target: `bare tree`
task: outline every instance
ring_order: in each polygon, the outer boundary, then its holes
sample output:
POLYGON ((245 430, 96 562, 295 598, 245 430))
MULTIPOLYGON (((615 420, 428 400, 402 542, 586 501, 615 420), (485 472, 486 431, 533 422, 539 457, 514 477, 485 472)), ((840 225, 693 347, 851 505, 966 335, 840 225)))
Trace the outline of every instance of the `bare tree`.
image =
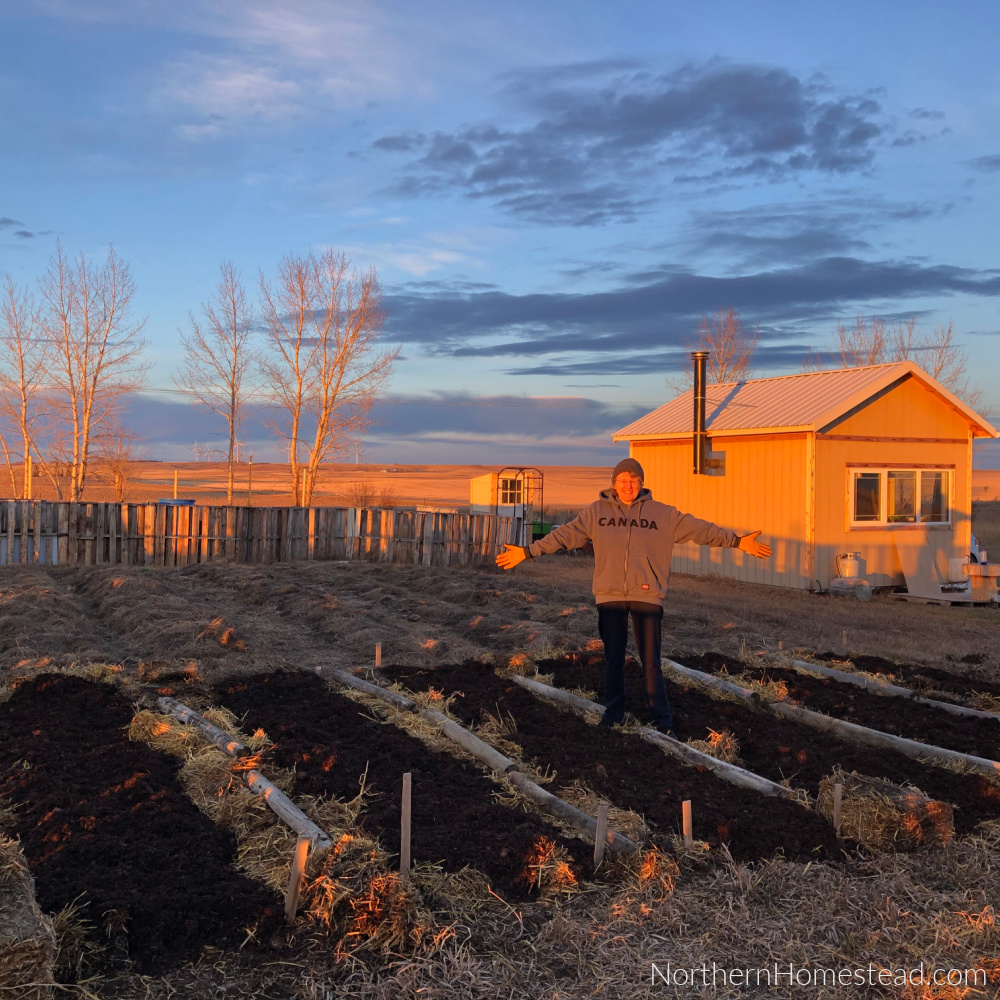
POLYGON ((344 254, 329 250, 320 255, 286 256, 281 260, 274 285, 261 275, 261 305, 270 349, 262 364, 262 372, 285 418, 275 428, 287 440, 293 503, 309 505, 321 463, 344 452, 370 424, 370 408, 387 382, 399 351, 383 347, 379 340, 384 320, 382 287, 373 268, 361 274, 350 270, 350 262, 344 254))
POLYGON ((919 362, 933 377, 971 407, 978 407, 982 401, 982 389, 971 384, 968 372, 968 357, 964 350, 956 343, 953 321, 949 320, 947 326, 939 325, 921 342, 919 362))
POLYGON ((115 502, 122 503, 129 500, 132 488, 136 481, 140 464, 146 456, 146 450, 139 435, 116 424, 103 432, 97 441, 97 450, 102 459, 113 494, 115 502))
POLYGON ((0 438, 10 473, 13 492, 25 498, 29 495, 28 472, 28 458, 33 452, 41 459, 38 449, 39 423, 45 409, 38 404, 43 397, 46 373, 51 353, 41 327, 39 309, 30 290, 16 286, 8 276, 0 292, 0 403, 0 416, 20 440, 20 455, 24 470, 20 492, 13 471, 11 451, 5 435, 0 438))
POLYGON ((754 377, 753 357, 759 342, 759 325, 750 330, 744 324, 738 312, 730 308, 718 310, 712 317, 703 316, 698 332, 698 344, 696 349, 710 351, 707 369, 709 382, 724 383, 745 380, 754 377))
MULTIPOLYGON (((700 321, 695 342, 687 341, 688 351, 701 350, 710 352, 707 369, 709 383, 722 383, 746 380, 754 376, 753 359, 760 338, 759 325, 749 330, 734 307, 718 310, 712 316, 704 315, 700 321)), ((668 385, 679 393, 691 388, 691 362, 686 360, 681 377, 668 379, 668 385)))
MULTIPOLYGON (((981 402, 982 391, 970 384, 967 371, 968 361, 966 353, 956 342, 953 321, 946 326, 940 325, 930 334, 923 336, 918 330, 916 317, 892 323, 882 318, 859 314, 850 328, 838 324, 836 346, 831 356, 846 368, 883 364, 911 360, 918 364, 934 378, 969 405, 976 406, 981 402)), ((817 371, 825 366, 822 353, 815 355, 811 353, 802 367, 817 371)))
POLYGON ((233 504, 235 455, 238 444, 238 436, 248 392, 252 389, 249 380, 258 356, 252 347, 253 311, 245 292, 240 274, 229 260, 220 265, 220 278, 212 300, 203 304, 204 326, 190 315, 191 336, 181 338, 186 356, 181 367, 174 375, 174 382, 181 388, 193 394, 200 405, 223 418, 228 426, 227 471, 227 504, 233 504))
POLYGON ((70 499, 78 502, 84 493, 92 440, 114 419, 129 393, 139 390, 145 380, 140 357, 145 344, 139 335, 145 322, 132 319, 133 282, 127 265, 110 246, 103 264, 97 265, 81 253, 74 261, 67 258, 59 244, 40 285, 45 304, 41 322, 53 349, 52 378, 57 390, 56 402, 69 434, 66 449, 71 468, 70 499))

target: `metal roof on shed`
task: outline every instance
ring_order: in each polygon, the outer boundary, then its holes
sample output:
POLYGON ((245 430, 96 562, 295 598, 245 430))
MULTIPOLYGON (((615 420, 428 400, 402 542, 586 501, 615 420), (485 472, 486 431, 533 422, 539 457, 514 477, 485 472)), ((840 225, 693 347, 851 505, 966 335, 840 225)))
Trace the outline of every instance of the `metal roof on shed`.
MULTIPOLYGON (((827 371, 808 372, 785 376, 709 385, 706 391, 706 426, 710 433, 787 432, 798 430, 816 431, 901 379, 914 376, 965 416, 983 436, 997 437, 998 431, 911 361, 896 363, 827 371)), ((693 388, 618 431, 612 436, 615 441, 686 436, 693 434, 693 388)))

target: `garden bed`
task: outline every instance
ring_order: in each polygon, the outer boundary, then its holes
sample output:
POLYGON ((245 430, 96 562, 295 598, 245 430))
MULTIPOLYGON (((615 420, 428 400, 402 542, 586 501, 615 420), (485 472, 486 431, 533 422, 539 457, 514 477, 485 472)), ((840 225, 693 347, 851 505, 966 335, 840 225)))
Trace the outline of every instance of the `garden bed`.
POLYGON ((280 672, 221 682, 215 689, 216 698, 237 715, 246 715, 246 728, 262 728, 276 744, 269 756, 278 766, 296 771, 295 793, 355 799, 363 777, 370 794, 358 819, 363 829, 391 853, 399 853, 402 776, 405 771, 412 774, 412 855, 414 862, 440 862, 446 871, 456 872, 467 866, 482 872, 497 892, 512 900, 528 898, 533 891, 537 864, 557 844, 569 854, 577 879, 586 871, 592 847, 579 839, 566 836, 538 816, 499 804, 494 795, 500 790, 475 764, 432 748, 393 725, 374 720, 369 709, 336 692, 314 674, 280 672))
MULTIPOLYGON (((950 695, 958 702, 970 696, 985 695, 1000 699, 1000 683, 968 674, 925 665, 895 663, 882 657, 867 655, 857 655, 850 658, 849 662, 854 670, 879 675, 893 683, 912 688, 922 694, 931 691, 935 692, 935 697, 950 695)), ((832 652, 814 654, 816 659, 835 666, 844 662, 844 657, 832 652)), ((976 666, 982 663, 984 656, 974 653, 958 659, 957 664, 976 666)))
MULTIPOLYGON (((970 832, 980 821, 1000 818, 1000 788, 983 775, 962 773, 923 763, 893 750, 871 748, 735 703, 717 700, 694 687, 686 687, 666 679, 666 687, 674 715, 674 727, 679 740, 706 740, 710 730, 729 729, 739 741, 740 756, 748 769, 776 781, 787 780, 816 797, 820 782, 838 766, 900 785, 914 785, 931 798, 955 805, 955 833, 970 832)), ((540 663, 539 671, 554 674, 558 687, 596 690, 600 700, 603 683, 603 657, 583 654, 540 663)), ((641 669, 630 657, 626 665, 627 709, 642 721, 646 720, 641 669)))
POLYGON ((684 657, 678 661, 691 668, 719 675, 734 675, 743 672, 761 683, 778 682, 786 687, 789 699, 811 710, 891 734, 994 760, 1000 760, 1000 720, 961 716, 900 696, 882 695, 835 679, 808 676, 790 667, 767 665, 748 667, 737 660, 713 652, 697 657, 684 657))
POLYGON ((524 757, 556 772, 550 789, 556 793, 578 781, 617 805, 642 815, 662 838, 680 831, 682 801, 691 799, 695 837, 715 846, 725 843, 736 860, 751 860, 783 852, 788 859, 807 860, 839 857, 841 848, 830 824, 792 801, 766 797, 728 783, 704 769, 687 766, 666 755, 663 751, 621 731, 600 729, 571 714, 544 703, 510 681, 499 678, 491 668, 473 660, 461 666, 444 666, 432 669, 394 666, 383 672, 415 691, 434 689, 459 696, 449 705, 453 714, 467 725, 477 725, 489 715, 502 720, 510 716, 515 726, 506 738, 520 747, 524 757))
POLYGON ((80 917, 92 926, 91 941, 108 945, 94 960, 97 967, 135 965, 141 973, 156 974, 197 957, 205 944, 218 948, 243 945, 253 927, 277 925, 281 900, 233 867, 234 837, 212 824, 185 795, 177 781, 178 762, 128 738, 132 707, 112 686, 66 675, 44 674, 21 685, 7 702, 0 704, 0 799, 11 808, 8 831, 18 836, 35 882, 40 908, 54 914, 75 902, 80 917))

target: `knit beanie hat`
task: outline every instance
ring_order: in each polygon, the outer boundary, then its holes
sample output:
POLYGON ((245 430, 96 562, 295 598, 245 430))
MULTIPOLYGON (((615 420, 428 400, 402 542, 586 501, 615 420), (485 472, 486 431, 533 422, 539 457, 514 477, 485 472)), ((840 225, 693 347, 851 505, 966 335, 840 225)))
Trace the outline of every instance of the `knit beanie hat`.
POLYGON ((618 476, 623 473, 638 477, 640 481, 644 481, 644 472, 639 462, 632 458, 626 458, 617 463, 613 470, 611 480, 613 485, 618 476))

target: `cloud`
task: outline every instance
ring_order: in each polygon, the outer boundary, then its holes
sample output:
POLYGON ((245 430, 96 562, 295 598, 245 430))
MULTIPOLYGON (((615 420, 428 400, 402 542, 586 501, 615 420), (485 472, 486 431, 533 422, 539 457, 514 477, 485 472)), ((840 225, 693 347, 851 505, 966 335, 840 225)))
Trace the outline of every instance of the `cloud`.
MULTIPOLYGON (((463 393, 439 393, 425 396, 389 396, 378 401, 372 411, 374 423, 362 446, 367 458, 389 462, 488 463, 523 462, 584 465, 618 461, 627 451, 610 443, 611 433, 648 411, 655 403, 637 402, 633 405, 614 405, 583 397, 479 396, 463 393)), ((190 460, 196 440, 204 448, 225 450, 225 425, 217 418, 210 417, 187 400, 171 395, 139 394, 130 396, 122 422, 145 440, 152 458, 190 460)), ((257 461, 286 461, 283 445, 267 428, 268 410, 263 406, 249 406, 239 437, 257 461)))
POLYGON ((167 100, 181 104, 214 120, 208 126, 218 131, 220 123, 228 119, 253 117, 271 121, 279 120, 299 112, 300 85, 296 81, 283 78, 277 68, 256 65, 231 57, 208 57, 198 56, 168 66, 168 80, 163 84, 162 95, 167 100))
POLYGON ((467 292, 431 289, 423 294, 415 284, 387 295, 388 331, 391 339, 420 344, 430 353, 458 357, 540 358, 536 366, 514 368, 515 373, 580 374, 631 373, 675 367, 677 351, 683 350, 702 315, 732 305, 751 323, 762 323, 763 349, 774 364, 791 363, 808 349, 810 326, 889 299, 898 310, 906 299, 934 295, 1000 296, 1000 272, 907 261, 870 261, 835 255, 792 267, 781 267, 728 276, 713 276, 669 266, 635 274, 609 291, 514 294, 493 290, 467 292))
POLYGON ((14 236, 24 239, 34 238, 35 234, 29 231, 21 229, 14 232, 14 236))
POLYGON ((681 244, 694 253, 724 254, 730 262, 749 266, 774 265, 819 257, 844 256, 873 250, 870 240, 885 226, 920 221, 952 211, 951 203, 930 207, 925 204, 893 202, 880 198, 849 195, 834 195, 803 202, 763 204, 736 210, 699 211, 692 213, 681 244))
POLYGON ((973 168, 984 172, 995 172, 1000 171, 1000 154, 976 158, 968 162, 973 168))
POLYGON ((654 404, 638 402, 633 405, 610 404, 584 397, 476 396, 460 393, 439 393, 424 397, 391 397, 380 400, 373 410, 375 422, 365 442, 365 451, 387 456, 407 456, 406 461, 528 462, 566 464, 597 464, 617 461, 626 452, 610 443, 611 433, 648 411, 654 404))
POLYGON ((872 94, 837 94, 821 79, 804 80, 781 68, 713 62, 657 75, 619 61, 508 75, 501 93, 506 105, 529 122, 513 129, 491 124, 469 125, 452 132, 388 134, 376 140, 373 148, 383 152, 420 152, 394 190, 400 196, 415 197, 457 188, 470 198, 489 200, 510 214, 533 222, 588 226, 633 219, 658 196, 665 181, 782 181, 810 171, 838 175, 869 169, 885 132, 880 104, 872 94))

